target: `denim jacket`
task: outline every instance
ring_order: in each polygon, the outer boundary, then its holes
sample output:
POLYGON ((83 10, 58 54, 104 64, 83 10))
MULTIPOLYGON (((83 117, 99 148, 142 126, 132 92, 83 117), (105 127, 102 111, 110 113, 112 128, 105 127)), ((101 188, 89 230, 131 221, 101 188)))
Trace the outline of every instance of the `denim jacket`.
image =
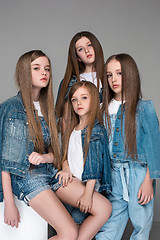
MULTIPOLYGON (((152 179, 160 178, 160 135, 159 124, 157 116, 152 101, 148 100, 146 101, 140 99, 137 106, 136 115, 136 126, 137 130, 136 134, 137 148, 137 152, 138 160, 142 165, 147 164, 149 169, 150 175, 152 179)), ((131 157, 127 157, 127 154, 125 150, 124 141, 124 129, 125 113, 124 109, 123 115, 123 119, 122 130, 121 127, 121 105, 118 110, 116 118, 114 131, 113 140, 112 150, 110 154, 111 160, 114 164, 115 162, 121 163, 132 160, 131 157)))
MULTIPOLYGON (((30 162, 29 164, 28 156, 34 151, 35 151, 33 142, 29 136, 28 129, 28 124, 26 112, 23 104, 20 91, 17 95, 5 101, 4 103, 0 104, 0 175, 2 170, 6 171, 19 176, 24 177, 30 167, 30 162)), ((44 142, 47 147, 50 144, 49 131, 48 125, 43 117, 40 117, 40 120, 42 128, 44 138, 44 142)), ((3 199, 1 179, 0 177, 0 201, 4 200, 3 199)))
MULTIPOLYGON (((76 82, 77 82, 77 80, 76 76, 72 76, 70 81, 68 85, 65 97, 65 101, 69 100, 68 99, 69 91, 72 85, 76 82)), ((102 102, 103 89, 101 88, 100 92, 99 93, 100 98, 100 102, 102 102)), ((62 85, 63 79, 60 83, 57 95, 57 99, 58 99, 60 90, 62 85)))
MULTIPOLYGON (((106 129, 96 120, 92 130, 88 151, 82 175, 82 181, 86 181, 90 179, 96 179, 100 180, 101 185, 99 190, 100 192, 104 191, 108 192, 107 193, 111 191, 111 173, 110 162, 108 146, 108 139, 106 129)), ((86 126, 81 132, 82 143, 82 147, 84 147, 85 136, 87 128, 86 126)))

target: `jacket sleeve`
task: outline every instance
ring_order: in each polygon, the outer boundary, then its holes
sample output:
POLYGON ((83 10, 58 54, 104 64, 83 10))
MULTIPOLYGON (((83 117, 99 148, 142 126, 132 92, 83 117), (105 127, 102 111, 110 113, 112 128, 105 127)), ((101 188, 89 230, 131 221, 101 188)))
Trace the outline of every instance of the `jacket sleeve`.
POLYGON ((152 101, 146 101, 146 103, 144 107, 142 122, 142 125, 144 133, 143 147, 145 152, 145 155, 147 160, 147 164, 149 169, 151 179, 153 179, 160 178, 160 134, 158 117, 157 116, 152 101))

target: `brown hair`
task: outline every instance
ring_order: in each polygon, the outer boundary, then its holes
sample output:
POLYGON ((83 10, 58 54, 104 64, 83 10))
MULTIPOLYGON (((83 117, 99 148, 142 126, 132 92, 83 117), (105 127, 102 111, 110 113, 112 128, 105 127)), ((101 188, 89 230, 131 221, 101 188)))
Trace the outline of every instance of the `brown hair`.
POLYGON ((104 60, 103 51, 100 43, 96 37, 95 36, 95 35, 90 32, 86 31, 81 31, 83 32, 78 32, 72 39, 70 43, 68 54, 68 60, 66 69, 64 77, 57 101, 56 106, 56 113, 59 118, 63 116, 63 109, 65 98, 66 93, 68 85, 72 76, 76 76, 78 82, 79 80, 80 82, 80 76, 79 78, 80 73, 83 73, 85 69, 85 66, 83 62, 78 61, 78 60, 76 52, 76 48, 75 46, 77 41, 83 37, 87 37, 91 42, 95 52, 95 60, 93 66, 96 72, 97 80, 97 87, 99 90, 99 79, 101 82, 103 87, 104 75, 104 60))
MULTIPOLYGON (((107 59, 106 64, 106 70, 107 68, 107 64, 111 61, 115 59, 116 60, 120 63, 121 67, 122 81, 122 86, 121 99, 122 103, 123 103, 125 99, 125 104, 122 104, 121 113, 121 126, 122 128, 123 115, 123 111, 125 111, 125 148, 127 152, 127 157, 129 156, 133 158, 135 160, 137 159, 137 155, 136 134, 136 110, 137 104, 140 98, 142 98, 141 87, 140 78, 138 68, 136 63, 132 57, 130 55, 126 54, 116 54, 118 55, 113 55, 107 59)), ((102 111, 105 111, 107 116, 109 128, 110 128, 110 121, 108 111, 108 105, 111 100, 114 96, 114 93, 110 87, 108 82, 106 79, 105 83, 104 92, 104 100, 102 108, 102 111)), ((110 134, 110 129, 109 132, 110 134)))
MULTIPOLYGON (((25 108, 27 116, 29 131, 31 137, 37 152, 42 153, 44 152, 44 144, 42 131, 39 118, 34 106, 32 96, 32 87, 31 66, 31 62, 40 57, 44 56, 48 59, 51 69, 51 64, 49 58, 40 50, 32 50, 22 55, 17 62, 15 76, 15 80, 20 90, 25 108)), ((51 139, 51 146, 53 151, 54 157, 54 165, 59 168, 60 164, 60 154, 59 150, 58 137, 56 123, 54 108, 54 103, 52 85, 52 71, 50 71, 50 79, 47 87, 41 89, 39 100, 41 108, 42 113, 45 119, 49 126, 51 139)))
POLYGON ((87 89, 91 97, 90 108, 90 114, 88 120, 87 127, 85 133, 85 139, 83 153, 84 151, 84 164, 86 159, 89 146, 90 138, 93 126, 94 126, 95 119, 99 119, 98 120, 102 125, 102 121, 100 111, 100 106, 99 93, 97 88, 93 83, 85 81, 80 81, 82 82, 76 82, 71 88, 69 92, 68 103, 68 112, 67 127, 65 135, 65 140, 63 160, 61 161, 65 161, 67 158, 68 145, 70 136, 74 128, 78 125, 79 121, 79 116, 74 112, 71 100, 74 93, 81 87, 83 87, 87 89))

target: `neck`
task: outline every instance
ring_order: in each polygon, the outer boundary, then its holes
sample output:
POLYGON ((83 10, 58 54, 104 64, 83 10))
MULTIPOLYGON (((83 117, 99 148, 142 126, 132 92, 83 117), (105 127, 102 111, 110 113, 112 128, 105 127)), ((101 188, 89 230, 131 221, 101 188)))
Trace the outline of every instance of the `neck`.
POLYGON ((84 73, 87 73, 94 72, 94 70, 93 65, 87 65, 86 64, 84 73))
POLYGON ((88 124, 88 118, 82 117, 84 118, 80 117, 79 119, 79 123, 76 127, 76 130, 81 130, 85 128, 88 124))
POLYGON ((37 91, 32 89, 32 100, 36 102, 39 101, 40 91, 37 91))

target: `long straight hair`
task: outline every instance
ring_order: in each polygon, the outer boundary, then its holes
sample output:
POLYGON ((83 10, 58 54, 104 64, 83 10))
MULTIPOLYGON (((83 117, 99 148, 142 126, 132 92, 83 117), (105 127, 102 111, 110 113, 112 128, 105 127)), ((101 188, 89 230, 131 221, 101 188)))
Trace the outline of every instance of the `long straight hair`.
POLYGON ((99 41, 96 37, 95 35, 90 32, 86 31, 81 31, 83 32, 78 32, 72 39, 70 43, 68 54, 68 58, 67 65, 64 77, 62 84, 57 101, 56 106, 56 113, 59 118, 63 116, 63 110, 66 92, 67 92, 68 85, 70 81, 72 76, 76 76, 78 82, 79 80, 80 82, 80 74, 84 72, 85 68, 85 66, 83 62, 78 61, 78 59, 75 46, 77 41, 83 37, 84 37, 88 38, 91 42, 92 45, 95 52, 95 60, 93 64, 93 68, 96 72, 97 82, 97 87, 99 90, 99 82, 100 80, 103 87, 104 75, 104 57, 102 47, 99 41))
POLYGON ((83 87, 87 89, 91 97, 90 107, 90 111, 89 116, 87 123, 87 128, 85 128, 85 138, 83 151, 84 155, 84 165, 87 156, 92 129, 94 125, 95 119, 96 119, 102 124, 103 121, 102 120, 100 110, 100 106, 99 93, 97 88, 93 83, 85 81, 80 81, 82 82, 76 82, 71 88, 69 92, 68 103, 68 112, 67 127, 64 140, 64 152, 62 161, 65 161, 67 158, 68 147, 69 141, 70 136, 74 128, 78 125, 79 121, 79 116, 74 112, 71 100, 73 95, 79 88, 83 87))
MULTIPOLYGON (((136 63, 130 55, 122 53, 124 54, 119 54, 113 55, 107 59, 106 64, 106 72, 107 70, 107 66, 109 62, 113 60, 117 60, 120 64, 121 65, 122 83, 121 99, 122 103, 121 114, 121 127, 122 129, 123 115, 123 111, 125 111, 125 149, 127 152, 127 158, 129 155, 132 159, 136 160, 137 158, 137 154, 136 133, 136 110, 138 102, 142 97, 141 88, 140 78, 138 68, 136 63), (125 105, 124 103, 123 105, 124 101, 125 99, 125 105)), ((109 131, 109 135, 111 131, 110 127, 111 125, 109 116, 108 111, 108 105, 110 102, 113 97, 114 99, 114 92, 110 87, 108 81, 106 76, 106 78, 104 90, 104 100, 103 104, 102 109, 106 114, 108 121, 109 131)))
MULTIPOLYGON (((43 135, 39 118, 34 106, 32 96, 32 86, 31 67, 31 63, 36 59, 43 56, 47 58, 49 62, 51 69, 51 63, 48 57, 40 50, 32 50, 22 55, 17 62, 15 74, 15 80, 20 90, 25 108, 27 116, 29 131, 30 136, 34 144, 36 151, 40 153, 44 153, 44 146, 43 135)), ((42 113, 45 119, 49 126, 51 141, 51 146, 53 151, 54 157, 54 164, 58 169, 60 166, 60 154, 58 141, 58 137, 56 123, 54 107, 54 103, 52 85, 52 71, 50 71, 50 78, 47 87, 41 89, 40 94, 39 100, 41 108, 42 113)))

